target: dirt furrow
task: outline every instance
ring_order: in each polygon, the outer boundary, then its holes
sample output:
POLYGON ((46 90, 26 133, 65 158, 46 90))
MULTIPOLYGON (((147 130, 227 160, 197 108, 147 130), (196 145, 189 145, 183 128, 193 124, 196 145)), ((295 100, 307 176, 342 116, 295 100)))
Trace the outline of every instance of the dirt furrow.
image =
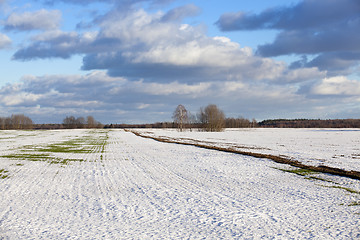
POLYGON ((194 146, 196 147, 213 150, 238 154, 249 156, 257 158, 262 158, 269 159, 275 162, 292 166, 317 172, 325 173, 335 175, 347 177, 354 179, 360 180, 360 172, 356 171, 348 171, 343 169, 330 167, 322 165, 318 166, 307 165, 295 160, 281 156, 243 151, 237 149, 231 148, 220 147, 207 144, 197 140, 191 140, 191 142, 185 142, 170 138, 164 137, 155 137, 144 134, 137 131, 129 131, 140 137, 149 138, 161 142, 178 144, 194 146))

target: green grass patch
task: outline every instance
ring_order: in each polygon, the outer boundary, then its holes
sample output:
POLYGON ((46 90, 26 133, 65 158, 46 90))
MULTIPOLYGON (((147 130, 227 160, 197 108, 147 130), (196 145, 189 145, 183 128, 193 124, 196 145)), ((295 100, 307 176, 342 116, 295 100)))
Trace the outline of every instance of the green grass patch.
POLYGON ((54 160, 50 161, 50 164, 56 164, 67 165, 72 162, 82 162, 85 160, 81 159, 69 159, 55 158, 54 160))
MULTIPOLYGON (((81 159, 67 159, 50 156, 49 154, 15 154, 11 155, 7 155, 1 156, 1 157, 19 160, 36 161, 43 161, 48 162, 51 164, 60 164, 67 165, 71 162, 82 162, 85 160, 81 159)), ((22 166, 25 164, 17 163, 16 166, 22 166)))
POLYGON ((68 143, 63 143, 65 144, 55 144, 49 145, 45 147, 38 149, 39 152, 59 153, 87 153, 92 152, 90 151, 92 150, 88 149, 82 145, 78 144, 73 144, 69 145, 68 143))
POLYGON ((0 179, 4 179, 10 177, 7 175, 8 171, 4 169, 0 169, 0 179))
POLYGON ((68 158, 58 157, 57 153, 84 154, 94 152, 101 152, 101 160, 103 160, 103 154, 105 151, 105 146, 109 137, 108 135, 108 131, 103 131, 99 132, 95 131, 89 131, 87 134, 80 137, 78 136, 74 138, 65 141, 41 146, 42 145, 29 145, 23 146, 19 153, 10 154, 1 156, 0 157, 17 160, 39 161, 43 161, 47 162, 51 164, 56 164, 67 165, 72 162, 81 162, 85 161, 84 159, 74 158, 68 158))
POLYGON ((274 167, 273 168, 284 172, 293 173, 298 175, 305 176, 316 173, 315 171, 304 169, 284 169, 280 168, 274 167))
POLYGON ((296 169, 285 169, 273 167, 275 169, 285 172, 293 173, 298 175, 305 176, 312 174, 318 173, 316 171, 305 169, 298 168, 296 169))
POLYGON ((100 132, 102 133, 106 133, 106 135, 100 136, 97 135, 96 132, 90 132, 93 134, 83 136, 83 137, 78 138, 66 141, 61 143, 51 144, 41 148, 37 150, 41 152, 60 153, 90 153, 94 147, 100 146, 101 147, 101 151, 103 154, 106 143, 108 139, 108 132, 100 132))
POLYGON ((50 154, 37 154, 26 153, 22 154, 13 154, 0 156, 4 158, 14 159, 18 160, 19 159, 23 160, 36 161, 42 161, 47 160, 53 158, 48 155, 50 154))
POLYGON ((360 194, 360 192, 352 189, 350 188, 339 186, 324 186, 322 187, 333 188, 342 189, 354 194, 360 194))
POLYGON ((313 171, 313 170, 297 168, 295 169, 285 169, 273 167, 273 168, 281 171, 295 174, 300 176, 304 176, 306 178, 304 179, 312 180, 316 180, 328 182, 333 182, 329 180, 328 180, 315 176, 308 176, 310 175, 319 173, 317 171, 313 171))
POLYGON ((360 206, 360 201, 355 201, 351 203, 347 206, 360 206))
POLYGON ((308 176, 310 177, 306 177, 306 179, 311 180, 316 180, 323 181, 331 183, 333 183, 333 181, 324 179, 324 178, 317 177, 313 176, 308 176))

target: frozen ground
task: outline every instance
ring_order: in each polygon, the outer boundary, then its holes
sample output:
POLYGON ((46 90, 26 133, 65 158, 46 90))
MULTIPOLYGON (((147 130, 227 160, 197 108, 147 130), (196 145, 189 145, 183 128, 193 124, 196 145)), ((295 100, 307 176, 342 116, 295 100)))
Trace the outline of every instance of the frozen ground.
MULTIPOLYGON (((266 160, 188 146, 162 143, 138 137, 133 134, 119 130, 66 130, 62 131, 10 131, 0 132, 0 168, 6 172, 0 180, 0 239, 292 239, 360 239, 360 181, 321 174, 298 175, 296 171, 288 172, 292 168, 266 160)), ((202 139, 217 141, 220 135, 204 135, 202 139)), ((255 138, 249 145, 256 146, 255 138)), ((175 132, 160 132, 166 134, 178 134, 175 132)), ((226 144, 228 137, 221 137, 226 144)), ((185 136, 193 138, 193 134, 185 136)), ((231 141, 238 139, 237 135, 231 141)))
POLYGON ((349 170, 360 171, 360 129, 306 129, 266 128, 246 128, 244 129, 228 129, 224 132, 208 132, 188 131, 180 132, 176 130, 151 129, 141 130, 136 130, 152 136, 164 136, 179 139, 188 142, 192 140, 206 142, 211 145, 223 146, 237 148, 244 151, 277 155, 283 155, 302 162, 305 164, 318 166, 323 165, 349 170))

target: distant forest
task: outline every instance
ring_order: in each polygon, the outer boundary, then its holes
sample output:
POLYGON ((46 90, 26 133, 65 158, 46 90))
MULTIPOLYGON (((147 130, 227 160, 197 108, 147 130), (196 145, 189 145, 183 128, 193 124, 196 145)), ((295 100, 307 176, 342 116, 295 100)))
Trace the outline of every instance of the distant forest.
MULTIPOLYGON (((242 118, 226 118, 225 123, 225 128, 290 128, 360 128, 360 119, 338 119, 324 120, 316 119, 318 120, 310 119, 277 119, 265 120, 260 122, 252 121, 242 118)), ((172 122, 157 122, 159 123, 147 124, 110 124, 103 126, 106 128, 177 128, 176 123, 172 122)), ((188 124, 187 128, 194 129, 201 128, 199 123, 188 124)))
POLYGON ((324 120, 316 119, 318 120, 310 119, 291 119, 293 120, 285 119, 275 119, 273 120, 265 120, 258 123, 258 127, 277 128, 360 128, 360 119, 338 119, 324 120))
MULTIPOLYGON (((143 124, 108 124, 104 125, 97 121, 91 116, 85 118, 81 117, 76 118, 72 116, 67 116, 62 123, 56 124, 34 124, 30 118, 22 114, 17 115, 12 115, 9 117, 0 117, 0 130, 17 129, 64 129, 87 128, 178 128, 178 124, 176 121, 170 122, 162 122, 143 124)), ((238 118, 225 118, 224 124, 224 128, 301 128, 360 128, 360 119, 331 119, 325 120, 317 119, 274 119, 257 122, 255 119, 251 120, 242 117, 238 118)), ((191 121, 184 124, 184 129, 194 130, 203 128, 203 123, 196 121, 191 121)))

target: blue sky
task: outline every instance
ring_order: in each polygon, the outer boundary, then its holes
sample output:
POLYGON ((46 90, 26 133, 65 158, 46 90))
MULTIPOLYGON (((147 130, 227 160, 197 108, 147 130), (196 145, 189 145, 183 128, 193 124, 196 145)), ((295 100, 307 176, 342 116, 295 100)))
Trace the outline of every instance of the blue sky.
POLYGON ((274 118, 360 118, 360 106, 360 3, 356 0, 330 0, 224 1, 128 0, 86 0, 36 0, 32 1, 0 0, 0 116, 8 116, 14 113, 23 113, 38 123, 59 123, 67 116, 92 116, 104 123, 141 123, 171 120, 172 113, 178 104, 182 104, 194 114, 202 107, 208 104, 217 104, 228 117, 245 117, 260 120, 274 118))

